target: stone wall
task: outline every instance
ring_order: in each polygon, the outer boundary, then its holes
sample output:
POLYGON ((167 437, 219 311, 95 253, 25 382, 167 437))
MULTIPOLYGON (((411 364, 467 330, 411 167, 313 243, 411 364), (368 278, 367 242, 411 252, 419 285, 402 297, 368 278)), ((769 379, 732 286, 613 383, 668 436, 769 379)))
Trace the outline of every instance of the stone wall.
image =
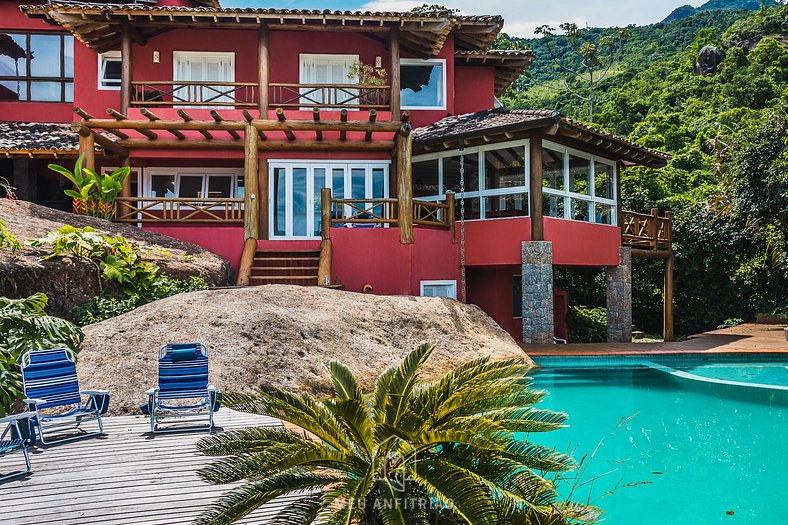
POLYGON ((607 267, 606 274, 607 309, 607 320, 608 342, 615 343, 632 342, 632 280, 631 249, 627 247, 622 247, 620 253, 620 265, 607 267))
POLYGON ((554 330, 553 307, 553 282, 552 243, 544 241, 527 241, 522 243, 522 268, 523 342, 529 344, 546 344, 553 343, 554 330))

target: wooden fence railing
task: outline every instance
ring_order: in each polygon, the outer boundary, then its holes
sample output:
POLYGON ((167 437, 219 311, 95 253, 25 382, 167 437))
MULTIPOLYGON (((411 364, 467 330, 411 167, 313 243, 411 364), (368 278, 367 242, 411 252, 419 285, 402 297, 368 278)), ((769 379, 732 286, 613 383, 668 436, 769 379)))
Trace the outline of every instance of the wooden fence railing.
POLYGON ((389 198, 379 198, 375 199, 331 199, 331 225, 352 224, 380 225, 393 224, 397 224, 397 199, 389 198))
POLYGON ((271 107, 292 108, 385 109, 389 109, 390 91, 390 86, 346 84, 345 85, 270 83, 270 103, 271 107))
POLYGON ((159 106, 203 107, 257 107, 257 83, 241 82, 195 81, 132 81, 131 103, 132 107, 159 106))
POLYGON ((115 222, 130 223, 162 223, 166 222, 183 223, 238 223, 243 224, 243 207, 244 199, 240 198, 160 198, 118 197, 116 201, 116 209, 115 222))
POLYGON ((670 251, 672 247, 672 221, 671 212, 666 212, 665 217, 659 217, 659 209, 652 209, 650 214, 646 214, 628 211, 622 211, 622 245, 638 249, 657 251, 670 251))
POLYGON ((453 194, 450 194, 445 203, 419 200, 413 200, 413 220, 414 224, 447 229, 452 229, 454 221, 454 203, 453 194))

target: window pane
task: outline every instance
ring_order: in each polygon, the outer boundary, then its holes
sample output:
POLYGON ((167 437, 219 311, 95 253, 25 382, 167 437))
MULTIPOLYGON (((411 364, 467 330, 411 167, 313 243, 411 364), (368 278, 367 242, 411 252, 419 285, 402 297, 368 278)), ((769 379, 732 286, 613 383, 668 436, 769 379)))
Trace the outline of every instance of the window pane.
POLYGON ((489 151, 485 152, 485 189, 491 189, 521 187, 525 186, 526 182, 525 169, 525 156, 524 147, 516 147, 489 151))
MULTIPOLYGON (((480 210, 480 198, 465 198, 465 212, 464 219, 467 220, 478 219, 481 217, 480 210)), ((456 220, 461 220, 461 199, 457 199, 455 202, 455 216, 456 220)))
POLYGON ((0 82, 0 100, 11 101, 25 101, 27 98, 27 83, 23 81, 5 80, 0 82))
POLYGON ((576 193, 586 195, 590 195, 590 160, 569 154, 570 191, 576 193))
POLYGON ((542 148, 543 178, 543 187, 564 191, 564 154, 547 148, 542 148))
POLYGON ((185 175, 179 177, 179 197, 184 198, 199 198, 203 197, 202 192, 203 176, 199 175, 185 175))
POLYGON ((64 64, 64 76, 67 78, 74 78, 73 54, 74 46, 73 40, 73 36, 69 35, 65 35, 63 40, 64 64))
POLYGON ((231 198, 231 191, 232 177, 228 176, 209 176, 208 183, 208 198, 231 198))
POLYGON ((528 215, 529 206, 528 193, 523 193, 491 196, 485 197, 485 218, 515 217, 528 215))
POLYGON ((30 100, 35 101, 61 101, 61 82, 31 82, 31 93, 30 100))
POLYGON ((275 168, 274 170, 273 185, 274 183, 273 193, 275 201, 274 204, 274 235, 283 236, 286 234, 286 168, 275 168))
MULTIPOLYGON (((450 190, 460 194, 460 157, 447 157, 443 159, 443 188, 441 194, 450 190)), ((478 191, 479 185, 478 154, 464 154, 465 192, 478 191)))
POLYGON ((443 84, 443 65, 438 63, 426 63, 422 65, 401 65, 401 101, 402 107, 443 107, 445 88, 443 84))
POLYGON ((412 167, 413 187, 413 197, 437 196, 441 193, 438 186, 438 159, 424 161, 414 162, 412 167))
POLYGON ((321 215, 322 203, 321 191, 326 185, 326 168, 314 168, 313 173, 313 234, 320 237, 322 229, 322 219, 321 215))
POLYGON ((340 199, 344 198, 345 192, 345 170, 341 168, 334 168, 332 171, 332 198, 336 199, 340 199))
POLYGON ((595 222, 599 224, 605 224, 610 225, 614 224, 614 207, 612 206, 601 204, 595 204, 595 222))
POLYGON ((121 60, 119 57, 102 55, 101 83, 101 87, 120 87, 121 79, 121 60))
POLYGON ((614 199, 613 174, 613 167, 607 163, 595 162, 594 167, 595 189, 595 196, 597 197, 609 199, 614 199))
POLYGON ((245 177, 241 176, 236 178, 236 184, 235 197, 238 198, 245 198, 244 178, 245 177))
POLYGON ((353 168, 351 171, 352 174, 351 179, 352 186, 351 193, 353 199, 362 199, 366 198, 366 170, 363 168, 353 168))
POLYGON ((543 215, 546 216, 558 218, 565 218, 565 197, 548 194, 543 194, 543 215))
POLYGON ((163 197, 170 198, 175 197, 175 189, 174 176, 170 175, 155 175, 151 177, 151 197, 163 197))
POLYGON ((65 85, 64 102, 73 102, 73 92, 74 84, 71 82, 66 82, 65 85))
POLYGON ((372 173, 372 184, 373 198, 384 198, 385 180, 385 170, 381 168, 373 168, 372 173))
POLYGON ((26 35, 0 32, 0 76, 26 76, 26 35))
POLYGON ((293 223, 293 230, 292 234, 295 236, 305 236, 307 233, 307 168, 293 168, 293 199, 292 203, 293 223))
POLYGON ((584 200, 576 199, 571 199, 571 213, 570 218, 580 221, 589 221, 589 202, 584 200))
POLYGON ((61 48, 60 35, 50 35, 34 34, 30 36, 31 48, 31 59, 30 64, 31 70, 30 75, 36 77, 61 77, 61 48))

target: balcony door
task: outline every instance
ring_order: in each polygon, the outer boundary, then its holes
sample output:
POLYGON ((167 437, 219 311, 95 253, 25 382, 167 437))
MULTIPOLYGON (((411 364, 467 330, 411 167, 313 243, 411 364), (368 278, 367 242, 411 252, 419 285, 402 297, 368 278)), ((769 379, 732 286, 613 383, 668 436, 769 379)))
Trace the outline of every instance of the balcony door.
POLYGON ((353 102, 358 95, 357 90, 345 88, 329 88, 313 87, 325 85, 330 86, 356 84, 358 79, 350 77, 351 69, 359 60, 359 55, 300 54, 300 83, 308 86, 301 88, 301 103, 305 106, 313 107, 315 106, 328 108, 353 102))
POLYGON ((232 93, 232 87, 221 85, 221 83, 235 82, 234 53, 216 52, 197 52, 175 51, 173 55, 174 63, 174 81, 218 82, 214 85, 189 85, 175 86, 173 97, 177 107, 179 102, 186 102, 181 107, 196 107, 209 108, 218 104, 231 106, 234 98, 225 93, 232 93), (203 101, 206 105, 200 105, 203 101))

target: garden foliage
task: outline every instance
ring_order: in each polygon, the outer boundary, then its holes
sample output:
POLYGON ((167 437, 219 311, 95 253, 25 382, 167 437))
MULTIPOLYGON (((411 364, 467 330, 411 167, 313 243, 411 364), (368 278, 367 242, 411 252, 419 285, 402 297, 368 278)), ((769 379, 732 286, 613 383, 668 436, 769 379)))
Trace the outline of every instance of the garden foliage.
POLYGON ((49 164, 49 168, 61 175, 72 183, 75 188, 63 190, 65 194, 72 198, 74 211, 81 214, 102 218, 108 221, 115 215, 115 200, 120 194, 124 180, 129 176, 131 169, 127 166, 118 168, 110 173, 100 174, 91 169, 83 167, 83 156, 79 155, 73 171, 57 164, 49 164))

